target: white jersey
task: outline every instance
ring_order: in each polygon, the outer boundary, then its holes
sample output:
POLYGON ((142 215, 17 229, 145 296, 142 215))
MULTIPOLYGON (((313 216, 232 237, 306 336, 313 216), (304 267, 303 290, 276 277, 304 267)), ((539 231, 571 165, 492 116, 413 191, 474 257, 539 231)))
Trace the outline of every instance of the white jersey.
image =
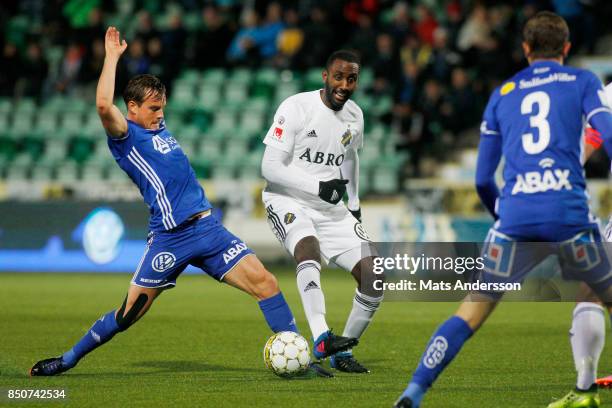
MULTIPOLYGON (((342 175, 340 167, 344 160, 349 149, 359 149, 363 147, 363 133, 364 123, 362 111, 354 101, 348 100, 340 111, 335 111, 327 107, 321 99, 320 90, 293 95, 282 102, 277 110, 272 124, 263 142, 267 145, 291 154, 292 160, 288 167, 295 166, 306 172, 318 181, 323 181, 347 177, 349 175, 342 175)), ((318 197, 293 188, 287 188, 274 183, 268 182, 263 194, 265 200, 266 196, 277 195, 288 196, 309 207, 325 209, 335 206, 322 200, 318 197)))

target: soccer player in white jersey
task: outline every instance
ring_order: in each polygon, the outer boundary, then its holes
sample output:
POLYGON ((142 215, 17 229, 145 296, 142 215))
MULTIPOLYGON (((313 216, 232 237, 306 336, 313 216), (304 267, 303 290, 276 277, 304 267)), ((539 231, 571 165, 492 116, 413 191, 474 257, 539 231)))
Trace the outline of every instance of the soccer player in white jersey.
MULTIPOLYGON (((590 295, 591 302, 579 302, 574 310, 571 332, 570 331, 576 366, 579 376, 592 376, 591 372, 592 362, 596 362, 603 348, 605 337, 605 320, 601 316, 603 309, 600 301, 594 295, 590 295), (598 341, 588 341, 593 337, 598 341), (596 333, 595 337, 589 334, 596 333)), ((584 157, 586 161, 602 144, 603 140, 598 130, 586 126, 584 136, 585 144, 584 157)), ((612 374, 594 381, 598 386, 604 388, 612 388, 612 374)), ((612 215, 603 231, 603 238, 608 242, 612 242, 612 215)), ((612 105, 612 82, 606 86, 604 90, 608 105, 612 105)), ((590 291, 584 284, 581 291, 585 292, 590 291)), ((611 310, 607 309, 611 316, 611 310)))
POLYGON ((281 243, 296 261, 297 284, 314 342, 313 354, 319 359, 326 354, 333 354, 330 360, 331 367, 345 372, 368 373, 368 369, 354 359, 351 350, 370 323, 382 300, 383 291, 374 289, 373 281, 383 276, 373 274, 373 260, 374 250, 362 225, 358 188, 359 170, 358 151, 363 145, 364 122, 362 110, 350 98, 357 86, 360 68, 359 56, 352 51, 338 50, 330 56, 322 73, 324 88, 291 96, 282 102, 276 112, 273 123, 264 139, 266 147, 262 163, 262 173, 267 182, 263 197, 270 226, 281 243), (351 272, 358 285, 351 310, 342 336, 333 335, 325 319, 325 301, 320 278, 321 258, 351 272), (342 201, 345 191, 348 195, 347 207, 342 201))

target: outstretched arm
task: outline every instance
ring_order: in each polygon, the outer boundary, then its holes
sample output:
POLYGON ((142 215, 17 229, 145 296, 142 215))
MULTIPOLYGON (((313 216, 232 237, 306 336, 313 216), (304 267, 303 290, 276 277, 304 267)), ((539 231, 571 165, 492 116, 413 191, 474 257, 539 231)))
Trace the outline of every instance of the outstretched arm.
POLYGON ((108 27, 105 37, 105 49, 106 53, 103 68, 99 80, 96 92, 96 106, 98 114, 107 133, 110 137, 118 138, 124 136, 128 130, 127 121, 119 109, 113 104, 114 99, 115 77, 117 64, 122 54, 128 46, 125 40, 120 41, 120 32, 114 27, 108 27))

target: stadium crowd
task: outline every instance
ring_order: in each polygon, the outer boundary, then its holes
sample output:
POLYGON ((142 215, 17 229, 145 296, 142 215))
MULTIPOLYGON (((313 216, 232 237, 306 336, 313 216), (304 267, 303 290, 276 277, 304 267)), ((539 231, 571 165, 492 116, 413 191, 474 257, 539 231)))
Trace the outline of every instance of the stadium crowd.
POLYGON ((129 44, 128 53, 119 68, 117 87, 121 90, 130 76, 147 72, 160 76, 172 93, 172 82, 185 68, 204 69, 215 67, 270 67, 299 70, 322 66, 331 51, 343 47, 355 49, 361 54, 364 66, 373 69, 374 79, 365 91, 371 95, 392 94, 394 103, 382 119, 400 133, 397 148, 410 150, 412 174, 419 174, 421 157, 442 158, 458 146, 474 145, 474 138, 466 137, 466 130, 477 128, 488 94, 502 80, 525 64, 520 46, 522 25, 526 19, 541 9, 554 10, 569 22, 572 35, 572 54, 593 53, 612 15, 612 3, 602 0, 516 0, 512 1, 426 0, 326 0, 277 1, 193 0, 168 1, 154 0, 49 0, 5 0, 0 5, 1 34, 0 96, 15 98, 30 96, 42 101, 57 94, 91 97, 104 59, 104 31, 108 25, 117 25, 125 34, 129 44))

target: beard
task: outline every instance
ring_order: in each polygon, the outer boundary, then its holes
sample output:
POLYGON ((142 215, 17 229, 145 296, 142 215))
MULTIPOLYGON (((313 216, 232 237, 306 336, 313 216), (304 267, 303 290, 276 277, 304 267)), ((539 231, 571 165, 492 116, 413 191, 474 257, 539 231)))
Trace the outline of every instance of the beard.
MULTIPOLYGON (((324 93, 325 97, 332 109, 332 110, 337 111, 341 110, 346 102, 338 102, 334 97, 333 92, 334 90, 328 82, 326 80, 324 88, 324 93)), ((346 101, 350 98, 351 94, 347 92, 346 101)))

